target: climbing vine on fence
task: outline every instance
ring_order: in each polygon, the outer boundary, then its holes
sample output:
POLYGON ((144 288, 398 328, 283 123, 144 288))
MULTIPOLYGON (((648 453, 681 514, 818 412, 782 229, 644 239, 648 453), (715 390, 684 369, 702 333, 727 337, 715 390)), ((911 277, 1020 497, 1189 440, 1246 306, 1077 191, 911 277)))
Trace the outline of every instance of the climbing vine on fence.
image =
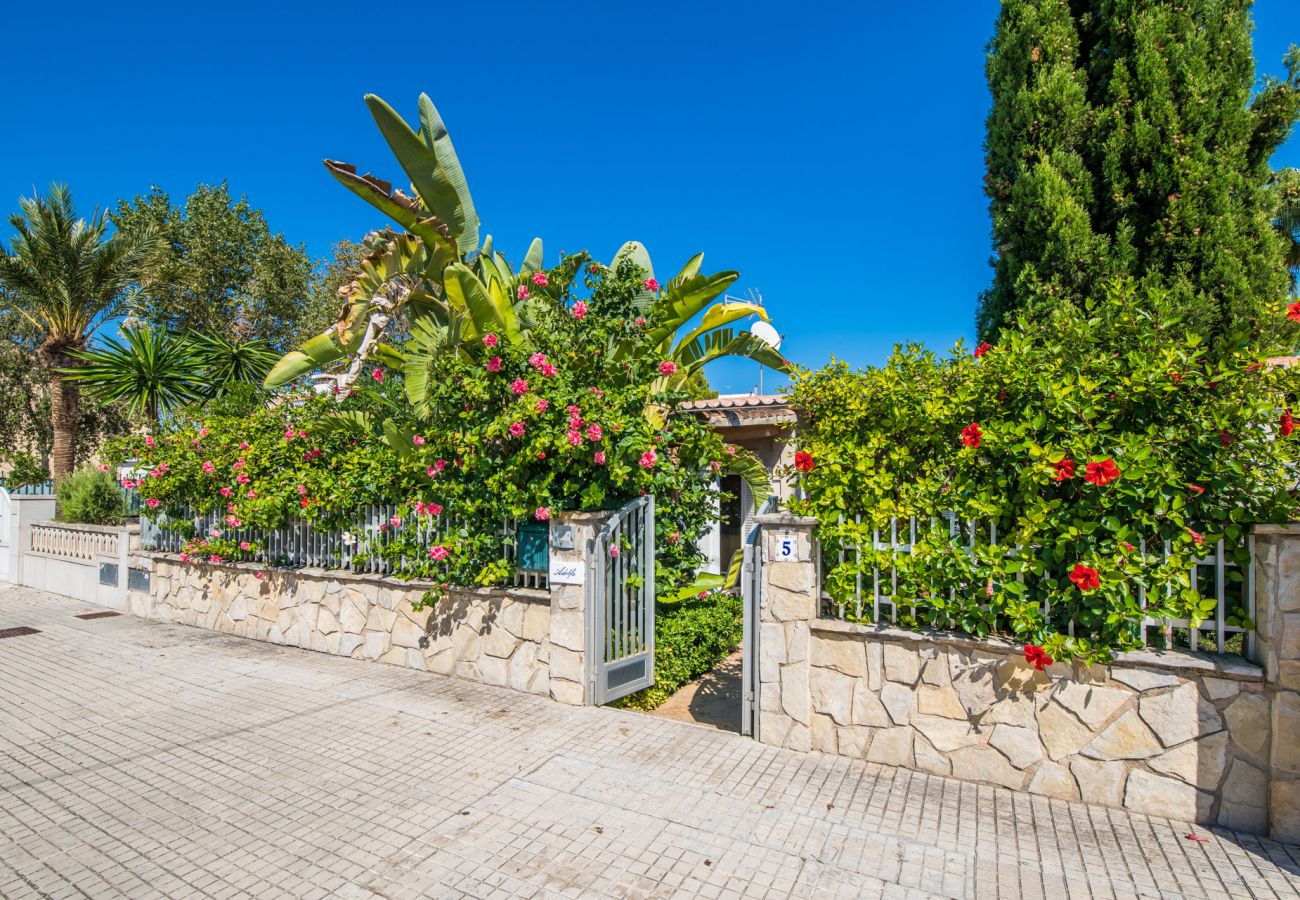
MULTIPOLYGON (((1113 284, 1106 299, 1084 310, 1064 310, 1049 322, 1006 330, 996 342, 942 358, 916 345, 898 348, 885 366, 854 372, 841 363, 796 374, 791 396, 807 415, 796 470, 806 492, 795 511, 817 517, 825 555, 824 583, 831 596, 847 604, 878 569, 893 564, 900 580, 899 625, 1014 636, 1059 657, 1105 658, 1111 651, 1140 646, 1143 617, 1202 620, 1213 613, 1216 600, 1190 581, 1189 570, 1222 537, 1234 561, 1243 562, 1246 532, 1254 522, 1285 521, 1294 515, 1297 450, 1290 409, 1297 387, 1296 371, 1271 364, 1246 347, 1215 358, 1196 337, 1180 331, 1178 313, 1159 295, 1137 297, 1130 283, 1113 284), (908 526, 917 516, 921 530, 913 553, 873 549, 873 533, 888 541, 891 516, 908 526), (931 517, 949 511, 962 523, 955 531, 944 518, 931 530, 931 517), (973 546, 966 520, 978 521, 973 546), (997 545, 990 543, 989 524, 997 526, 997 545)), ((1276 310, 1279 327, 1288 327, 1286 310, 1276 310)), ((1240 580, 1227 593, 1242 597, 1240 580)), ((1244 622, 1243 608, 1229 613, 1244 622)))

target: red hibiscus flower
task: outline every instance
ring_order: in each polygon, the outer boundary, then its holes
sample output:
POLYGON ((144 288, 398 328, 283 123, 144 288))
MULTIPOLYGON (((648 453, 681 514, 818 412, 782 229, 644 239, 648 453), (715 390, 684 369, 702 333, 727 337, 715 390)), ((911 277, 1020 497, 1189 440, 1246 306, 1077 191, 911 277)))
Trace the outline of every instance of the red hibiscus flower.
POLYGON ((1187 528, 1187 533, 1197 545, 1204 543, 1204 536, 1200 533, 1191 528, 1187 528))
POLYGON ((1195 483, 1187 485, 1188 490, 1196 495, 1200 495, 1204 493, 1205 488, 1195 483))
POLYGON ((1099 486, 1103 486, 1119 478, 1122 472, 1113 460, 1109 458, 1098 462, 1091 462, 1086 465, 1084 480, 1089 483, 1099 486))
POLYGON ((1229 447, 1234 441, 1232 434, 1226 429, 1221 431, 1219 436, 1221 445, 1225 448, 1229 447))
POLYGON ((1065 458, 1053 464, 1055 469, 1054 481, 1059 482, 1073 478, 1076 473, 1076 466, 1075 461, 1069 458, 1065 458))
POLYGON ((816 467, 812 455, 804 451, 797 451, 795 455, 795 466, 797 470, 803 473, 811 472, 816 467))
POLYGON ((1042 647, 1030 644, 1024 645, 1024 652, 1027 663, 1031 665, 1036 669, 1040 671, 1053 664, 1054 660, 1042 647))
POLYGON ((1292 413, 1288 406, 1283 412, 1280 418, 1279 431, 1282 437, 1286 437, 1293 433, 1294 429, 1292 413))
POLYGON ((991 345, 987 342, 981 342, 975 349, 973 355, 975 359, 979 359, 991 349, 991 345))
POLYGON ((1100 580, 1097 572, 1081 563, 1077 563, 1069 575, 1069 579, 1083 592, 1094 590, 1100 586, 1100 580))
POLYGON ((981 445, 982 437, 982 431, 978 423, 972 423, 961 430, 961 441, 965 446, 977 448, 981 445))
POLYGON ((1300 301, 1296 301, 1288 305, 1287 310, 1287 318, 1291 320, 1300 322, 1300 301))

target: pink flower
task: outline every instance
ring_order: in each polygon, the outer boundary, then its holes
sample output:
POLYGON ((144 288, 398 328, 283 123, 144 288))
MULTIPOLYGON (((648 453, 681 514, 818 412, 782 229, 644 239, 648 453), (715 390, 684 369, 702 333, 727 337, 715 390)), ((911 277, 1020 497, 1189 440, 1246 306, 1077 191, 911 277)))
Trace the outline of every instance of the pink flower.
POLYGON ((657 462, 657 453, 652 449, 644 452, 641 457, 640 462, 640 467, 647 469, 653 468, 657 462))
POLYGON ((499 356, 491 357, 486 364, 487 371, 492 372, 499 372, 502 367, 502 361, 499 356))
POLYGON ((516 395, 524 395, 529 389, 528 382, 524 379, 515 379, 511 385, 511 391, 516 395))
POLYGON ((671 361, 662 361, 658 366, 658 370, 662 375, 669 376, 675 374, 677 370, 677 367, 675 363, 671 361))
POLYGON ((208 435, 208 431, 205 427, 201 427, 199 433, 200 438, 206 437, 208 435))
POLYGON ((594 455, 594 460, 595 464, 600 465, 604 465, 606 461, 606 454, 602 451, 597 451, 594 455))
POLYGON ((524 285, 520 285, 517 290, 517 297, 521 300, 525 299, 529 296, 529 292, 528 288, 524 285))
POLYGON ((233 514, 226 516, 226 521, 229 527, 236 528, 241 526, 241 520, 233 514))
POLYGON ((296 432, 292 427, 287 429, 284 435, 284 439, 287 441, 290 441, 294 439, 296 432))
POLYGON ((593 442, 599 442, 603 436, 603 432, 601 428, 598 424, 592 423, 587 430, 587 439, 593 442))
POLYGON ((244 468, 246 464, 244 459, 240 458, 233 464, 232 469, 239 470, 244 468))
POLYGON ((179 558, 182 563, 188 563, 190 560, 190 556, 186 553, 179 553, 179 558))
POLYGON ((212 554, 209 558, 210 563, 216 564, 222 562, 222 557, 216 554, 212 554))
POLYGON ((255 574, 256 579, 260 581, 265 580, 267 574, 263 571, 257 571, 255 574))
POLYGON ((1187 528, 1187 532, 1188 534, 1196 544, 1202 544, 1204 541, 1204 536, 1200 533, 1191 528, 1187 528))
POLYGON ((297 491, 299 495, 305 497, 308 493, 307 489, 305 485, 299 484, 297 487, 297 491))
POLYGON ((98 465, 99 471, 105 473, 109 471, 109 465, 102 463, 98 465))
POLYGON ((397 528, 401 526, 402 521, 401 517, 397 515, 393 515, 390 520, 390 523, 393 528, 397 528))
POLYGON ((382 383, 384 380, 383 370, 377 367, 372 370, 371 375, 376 382, 382 383))
POLYGON ((243 551, 247 551, 251 549, 251 543, 247 541, 240 541, 239 548, 243 551))
POLYGON ((588 304, 584 301, 577 301, 572 308, 572 313, 575 318, 580 319, 584 319, 588 312, 588 304))
POLYGON ((209 537, 216 538, 220 538, 222 534, 222 531, 216 528, 212 528, 208 533, 209 537))
POLYGON ((238 448, 242 451, 247 451, 250 447, 249 442, 245 441, 241 441, 238 448))
POLYGON ((536 352, 530 355, 529 360, 530 365, 539 369, 547 363, 547 358, 544 353, 536 352))
POLYGON ((619 547, 616 545, 611 545, 609 549, 609 553, 611 557, 616 558, 620 555, 619 547))
POLYGON ((202 467, 201 467, 204 473, 209 474, 213 474, 215 471, 215 466, 209 459, 203 462, 202 467))
POLYGON ((482 339, 484 346, 490 348, 496 347, 498 345, 499 341, 498 337, 493 333, 487 333, 482 339))
POLYGON ((250 477, 245 473, 240 472, 237 476, 236 479, 239 484, 246 484, 250 482, 250 477))
POLYGON ((421 446, 425 444, 425 438, 419 434, 413 436, 412 440, 414 445, 421 446))
POLYGON ((543 364, 539 369, 544 377, 555 377, 558 371, 555 366, 548 362, 543 364))
POLYGON ((580 446, 583 440, 582 435, 578 430, 570 430, 567 435, 568 443, 573 446, 580 446))
POLYGON ((646 279, 644 282, 645 289, 653 293, 658 291, 660 286, 656 279, 652 277, 646 279))
POLYGON ((429 551, 429 557, 436 561, 441 561, 446 559, 449 553, 448 547, 440 544, 431 547, 429 551))
POLYGON ((434 502, 429 502, 425 507, 427 513, 433 516, 440 516, 443 511, 443 506, 434 502))
POLYGON ((228 498, 233 496, 233 491, 228 487, 223 487, 219 489, 219 493, 223 496, 228 498))
POLYGON ((145 442, 146 446, 153 449, 156 445, 155 439, 151 436, 145 436, 145 442))
POLYGON ((634 324, 639 327, 645 325, 647 320, 644 316, 639 316, 634 320, 634 324))
POLYGON ((672 532, 668 537, 669 543, 675 544, 679 542, 681 536, 679 532, 672 532))
POLYGON ((136 483, 132 479, 123 477, 120 482, 123 488, 127 490, 135 489, 136 483))
POLYGON ((523 422, 515 421, 509 427, 509 434, 516 439, 522 437, 525 431, 525 426, 523 422))
POLYGON ((427 476, 431 478, 435 478, 439 473, 437 469, 433 466, 429 466, 426 470, 427 476))
POLYGON ((709 462, 712 469, 715 473, 719 471, 721 467, 720 461, 714 460, 709 462))
POLYGON ((544 506, 540 506, 535 510, 534 517, 537 521, 548 521, 551 517, 551 512, 549 508, 544 506))
POLYGON ((253 489, 249 489, 246 494, 247 499, 256 499, 258 493, 253 489))
POLYGON ((548 286, 548 279, 545 273, 541 272, 536 272, 532 277, 532 282, 535 286, 544 287, 548 286))
POLYGON ((590 387, 589 390, 599 398, 604 398, 604 391, 596 387, 590 387))
POLYGON ((145 502, 147 507, 151 509, 158 508, 156 507, 160 506, 161 501, 155 498, 147 498, 145 502))
POLYGON ((154 471, 165 474, 169 471, 169 464, 165 462, 160 462, 154 471))
POLYGON ((539 412, 544 412, 548 410, 549 406, 549 401, 543 398, 539 398, 536 405, 536 410, 539 412))

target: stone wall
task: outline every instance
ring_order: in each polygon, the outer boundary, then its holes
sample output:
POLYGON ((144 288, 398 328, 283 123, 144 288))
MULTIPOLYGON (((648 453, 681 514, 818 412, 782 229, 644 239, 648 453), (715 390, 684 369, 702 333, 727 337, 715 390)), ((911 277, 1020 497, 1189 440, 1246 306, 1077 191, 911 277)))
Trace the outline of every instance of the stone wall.
POLYGON ((142 617, 205 628, 229 634, 353 658, 393 664, 575 702, 566 682, 581 679, 581 662, 572 666, 570 656, 581 653, 581 630, 572 649, 555 645, 552 633, 551 599, 547 592, 521 589, 499 590, 454 589, 431 609, 414 608, 433 584, 318 570, 280 570, 245 564, 183 564, 175 556, 152 554, 151 593, 129 592, 128 611, 142 617), (551 662, 563 658, 567 677, 552 681, 551 662))
MULTIPOLYGON (((1058 663, 1041 672, 1026 664, 1021 647, 940 634, 923 634, 820 619, 812 520, 779 515, 761 517, 765 563, 759 646, 759 740, 782 747, 826 752, 1059 798, 1123 808, 1135 812, 1290 837, 1280 817, 1274 764, 1281 758, 1300 761, 1300 707, 1281 709, 1266 670, 1239 659, 1187 653, 1121 654, 1112 665, 1088 667, 1058 663), (794 538, 797 561, 775 562, 778 544, 794 538)), ((1300 537, 1297 533, 1294 559, 1278 551, 1298 579, 1293 603, 1300 612, 1300 537)), ((1275 624, 1271 635, 1300 642, 1300 617, 1294 635, 1275 624)), ((1300 701, 1300 678, 1291 685, 1288 702, 1300 701)), ((1300 788, 1299 764, 1284 789, 1300 788)))
POLYGON ((1273 688, 1270 811, 1270 834, 1281 839, 1300 842, 1300 525, 1276 526, 1261 525, 1255 528, 1257 655, 1273 688))
POLYGON ((812 622, 809 655, 810 732, 812 749, 1070 800, 1077 800, 1186 821, 1209 822, 1248 832, 1267 831, 1270 704, 1261 672, 1250 666, 1206 663, 1204 671, 1170 663, 1150 665, 1125 657, 1110 666, 1076 666, 1058 663, 1041 672, 1026 664, 1021 648, 944 636, 872 629, 836 621, 812 622))

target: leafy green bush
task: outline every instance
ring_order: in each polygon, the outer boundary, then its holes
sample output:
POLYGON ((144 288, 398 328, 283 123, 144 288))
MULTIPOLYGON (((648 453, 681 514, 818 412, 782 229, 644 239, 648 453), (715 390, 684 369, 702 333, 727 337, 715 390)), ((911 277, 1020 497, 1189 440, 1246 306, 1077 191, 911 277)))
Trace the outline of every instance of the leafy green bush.
POLYGON ((708 672, 740 644, 743 628, 743 605, 739 594, 728 592, 713 592, 705 596, 676 601, 660 601, 656 606, 655 685, 630 695, 616 705, 636 709, 652 709, 660 705, 684 684, 708 672))
POLYGON ((614 269, 588 261, 584 254, 525 278, 532 326, 526 345, 488 332, 457 352, 433 352, 414 339, 401 347, 425 354, 418 392, 404 373, 373 359, 348 395, 339 398, 301 390, 281 393, 269 404, 243 393, 178 416, 157 435, 133 436, 114 447, 117 458, 137 457, 147 473, 137 483, 145 515, 218 512, 228 527, 275 528, 295 514, 326 527, 348 527, 366 504, 400 503, 397 515, 381 534, 356 535, 363 551, 395 560, 404 574, 460 584, 497 582, 514 570, 503 563, 503 526, 508 519, 543 520, 564 510, 613 508, 648 493, 656 497, 658 588, 665 595, 688 583, 701 561, 695 538, 709 525, 716 472, 738 460, 708 426, 693 415, 664 414, 684 394, 667 387, 656 324, 672 312, 652 303, 641 312, 635 304, 645 291, 641 270, 629 263, 614 269), (435 543, 423 526, 433 516, 445 526, 435 543))
POLYGON ((121 523, 124 513, 124 497, 112 475, 94 465, 86 465, 61 480, 56 491, 60 522, 105 525, 121 523))
POLYGON ((44 465, 32 453, 20 452, 15 454, 9 459, 10 469, 3 479, 3 485, 11 489, 42 484, 51 477, 44 465))
MULTIPOLYGON (((980 636, 996 633, 1043 645, 1055 657, 1105 658, 1111 651, 1140 646, 1143 616, 1200 622, 1214 613, 1215 601, 1188 577, 1191 567, 1222 537, 1235 562, 1243 562, 1245 537, 1251 523, 1286 521, 1295 514, 1294 475, 1298 455, 1289 408, 1297 389, 1297 372, 1271 367, 1246 348, 1214 358, 1159 295, 1138 298, 1128 283, 1117 283, 1103 303, 1061 311, 1050 321, 1003 332, 999 345, 942 359, 916 346, 898 349, 884 367, 853 373, 841 364, 796 374, 792 395, 809 423, 799 438, 806 498, 791 505, 796 512, 817 517, 825 555, 824 586, 855 617, 870 620, 872 572, 894 563, 899 579, 899 626, 956 629, 980 636), (889 517, 918 517, 921 529, 914 555, 872 549, 873 531, 888 545, 889 517), (946 523, 931 530, 931 517, 949 511, 962 523, 952 536, 946 523), (859 578, 868 597, 860 615, 851 602, 859 578), (997 546, 989 541, 989 523, 997 525, 997 546), (968 519, 983 523, 970 534, 968 519)), ((1242 597, 1241 569, 1230 569, 1230 596, 1242 597)))

